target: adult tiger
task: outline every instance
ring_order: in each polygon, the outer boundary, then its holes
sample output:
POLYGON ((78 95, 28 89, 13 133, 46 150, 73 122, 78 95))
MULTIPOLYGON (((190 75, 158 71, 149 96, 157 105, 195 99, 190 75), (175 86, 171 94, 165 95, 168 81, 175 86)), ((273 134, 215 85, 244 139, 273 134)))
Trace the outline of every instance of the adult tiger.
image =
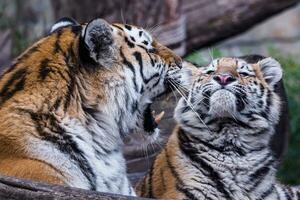
POLYGON ((138 196, 168 199, 208 199, 212 200, 231 199, 239 200, 270 199, 300 199, 300 188, 285 186, 277 182, 275 178, 278 160, 271 149, 270 142, 275 133, 275 126, 278 122, 280 116, 282 99, 274 90, 283 76, 281 66, 274 58, 261 58, 255 63, 250 63, 241 58, 224 58, 216 59, 206 67, 200 70, 191 87, 187 98, 181 98, 175 110, 174 116, 178 124, 161 153, 157 157, 144 180, 138 186, 138 196))
POLYGON ((50 34, 40 40, 23 53, 7 71, 0 78, 0 174, 19 177, 51 183, 62 184, 86 189, 131 195, 135 195, 126 176, 126 168, 121 149, 122 145, 122 138, 136 128, 144 128, 152 137, 157 137, 158 130, 150 111, 151 100, 166 91, 168 87, 168 80, 173 79, 178 82, 183 81, 186 73, 181 68, 181 59, 168 49, 160 44, 144 29, 128 25, 116 24, 109 24, 101 19, 95 19, 84 25, 77 24, 74 20, 63 18, 52 27, 50 34))

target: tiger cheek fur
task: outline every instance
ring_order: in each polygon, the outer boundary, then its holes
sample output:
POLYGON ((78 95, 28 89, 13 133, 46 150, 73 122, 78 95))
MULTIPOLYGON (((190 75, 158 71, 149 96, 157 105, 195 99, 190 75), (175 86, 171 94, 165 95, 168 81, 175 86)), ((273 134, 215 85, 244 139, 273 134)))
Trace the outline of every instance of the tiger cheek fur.
MULTIPOLYGON (((0 83, 0 173, 7 175, 53 183, 63 184, 79 188, 130 195, 135 195, 126 175, 125 161, 122 154, 122 139, 135 129, 144 129, 144 112, 148 110, 153 99, 166 91, 166 78, 175 79, 180 72, 180 58, 162 46, 157 47, 164 49, 162 56, 154 45, 155 41, 149 33, 143 29, 134 26, 119 24, 110 24, 101 19, 95 19, 84 25, 79 25, 73 20, 64 17, 53 26, 49 35, 43 38, 23 53, 7 71, 1 76, 0 83), (173 77, 167 77, 171 68, 173 77)), ((158 132, 157 127, 149 126, 148 131, 150 135, 158 132)))
POLYGON ((282 70, 280 65, 274 58, 262 58, 256 63, 249 63, 240 58, 221 58, 215 60, 209 65, 199 70, 201 75, 195 78, 194 82, 191 86, 187 99, 181 98, 175 110, 174 116, 178 124, 161 153, 157 157, 144 180, 137 186, 137 192, 139 196, 169 199, 204 199, 217 200, 224 199, 247 200, 300 199, 300 188, 285 186, 276 181, 277 160, 274 156, 269 144, 274 132, 274 126, 279 119, 280 105, 280 98, 273 90, 282 77, 282 70))

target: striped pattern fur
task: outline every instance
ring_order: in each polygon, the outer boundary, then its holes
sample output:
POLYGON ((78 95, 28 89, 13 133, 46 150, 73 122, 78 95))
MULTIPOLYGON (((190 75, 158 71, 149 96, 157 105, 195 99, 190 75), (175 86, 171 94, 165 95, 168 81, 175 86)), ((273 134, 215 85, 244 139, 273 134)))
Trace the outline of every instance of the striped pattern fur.
POLYGON ((223 199, 248 200, 293 200, 300 199, 300 190, 295 187, 286 186, 277 182, 275 177, 278 163, 271 150, 269 143, 274 131, 273 126, 278 122, 280 107, 280 98, 274 91, 275 84, 282 78, 282 72, 280 64, 272 58, 265 58, 254 64, 249 64, 245 60, 236 58, 221 58, 215 60, 208 66, 198 71, 203 74, 196 78, 189 91, 188 97, 180 100, 175 110, 175 118, 178 124, 163 150, 158 156, 149 172, 142 182, 137 186, 137 192, 139 196, 167 199, 196 199, 219 200, 223 199))
POLYGON ((37 42, 16 59, 14 63, 0 78, 0 173, 6 175, 93 190, 130 195, 135 194, 127 178, 125 163, 122 153, 122 139, 135 129, 145 129, 146 134, 157 137, 158 131, 155 123, 143 123, 144 119, 151 117, 146 115, 153 99, 167 91, 168 87, 168 80, 183 81, 187 73, 182 73, 181 59, 168 49, 160 44, 144 29, 129 25, 115 24, 109 24, 101 19, 95 19, 86 24, 80 25, 73 20, 65 18, 56 23, 52 28, 50 34, 37 42))

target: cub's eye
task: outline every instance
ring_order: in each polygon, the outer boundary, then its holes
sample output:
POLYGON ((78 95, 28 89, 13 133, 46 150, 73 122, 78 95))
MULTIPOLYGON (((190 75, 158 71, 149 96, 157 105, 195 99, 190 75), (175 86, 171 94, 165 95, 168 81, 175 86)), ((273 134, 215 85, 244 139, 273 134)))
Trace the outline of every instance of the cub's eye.
POLYGON ((240 72, 240 74, 239 72, 240 76, 245 77, 246 76, 250 76, 248 73, 244 72, 240 72))
POLYGON ((209 75, 210 74, 214 73, 214 71, 213 70, 209 70, 205 73, 209 75))
POLYGON ((154 48, 150 49, 147 51, 150 53, 156 53, 158 51, 154 48))

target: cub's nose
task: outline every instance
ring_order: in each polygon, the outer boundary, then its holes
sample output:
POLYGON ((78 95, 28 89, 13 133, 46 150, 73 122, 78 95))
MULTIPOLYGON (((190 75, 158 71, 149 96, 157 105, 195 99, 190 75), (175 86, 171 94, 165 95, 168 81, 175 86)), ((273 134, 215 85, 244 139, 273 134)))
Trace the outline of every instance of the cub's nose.
POLYGON ((218 74, 220 75, 216 75, 212 78, 221 85, 224 86, 229 84, 230 83, 234 82, 236 79, 236 78, 231 75, 227 74, 221 74, 223 75, 218 74))

